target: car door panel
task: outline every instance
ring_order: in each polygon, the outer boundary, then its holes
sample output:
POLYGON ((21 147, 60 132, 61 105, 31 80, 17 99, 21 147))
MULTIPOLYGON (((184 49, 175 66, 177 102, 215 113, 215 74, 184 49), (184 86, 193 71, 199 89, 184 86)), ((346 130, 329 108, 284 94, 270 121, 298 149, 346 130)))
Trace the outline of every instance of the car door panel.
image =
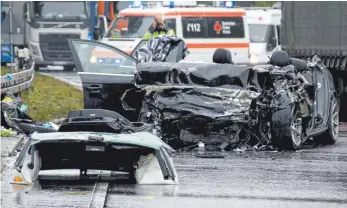
MULTIPOLYGON (((105 109, 115 111, 131 121, 137 121, 137 115, 136 111, 129 111, 124 108, 121 99, 125 91, 136 88, 134 84, 134 76, 136 60, 119 49, 115 47, 94 41, 82 40, 69 40, 70 49, 71 48, 77 71, 81 79, 82 83, 84 99, 84 109, 90 109, 94 108, 105 109)), ((142 99, 138 96, 133 99, 139 99, 138 103, 141 103, 142 99)))
POLYGON ((324 127, 327 121, 329 113, 329 105, 330 101, 329 90, 329 86, 323 72, 317 67, 315 67, 313 71, 313 80, 317 87, 316 88, 314 116, 315 116, 315 128, 319 128, 324 127))

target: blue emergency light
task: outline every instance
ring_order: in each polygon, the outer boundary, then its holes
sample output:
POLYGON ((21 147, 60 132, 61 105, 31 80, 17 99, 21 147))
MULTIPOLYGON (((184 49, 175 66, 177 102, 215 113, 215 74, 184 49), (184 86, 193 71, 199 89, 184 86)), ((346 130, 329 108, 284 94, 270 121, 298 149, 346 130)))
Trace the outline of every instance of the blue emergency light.
POLYGON ((174 1, 170 1, 169 7, 172 8, 176 7, 175 6, 175 5, 174 1))
POLYGON ((220 3, 220 7, 231 8, 233 8, 235 6, 235 2, 233 1, 221 1, 220 3))
POLYGON ((129 7, 132 8, 140 8, 142 6, 142 2, 140 1, 129 1, 129 7))

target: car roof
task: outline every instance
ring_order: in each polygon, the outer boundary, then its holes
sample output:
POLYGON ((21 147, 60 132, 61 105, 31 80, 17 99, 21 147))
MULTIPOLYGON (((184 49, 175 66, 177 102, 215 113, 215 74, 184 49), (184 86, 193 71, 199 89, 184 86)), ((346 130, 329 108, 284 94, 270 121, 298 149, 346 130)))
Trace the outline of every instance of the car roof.
POLYGON ((169 150, 173 151, 173 149, 159 138, 151 133, 145 132, 140 132, 129 134, 122 134, 91 132, 56 132, 52 133, 35 133, 31 135, 31 145, 45 141, 55 141, 57 140, 66 141, 70 140, 87 141, 89 136, 94 136, 103 137, 105 142, 108 142, 116 144, 121 144, 132 145, 151 148, 157 150, 158 150, 162 147, 169 150))

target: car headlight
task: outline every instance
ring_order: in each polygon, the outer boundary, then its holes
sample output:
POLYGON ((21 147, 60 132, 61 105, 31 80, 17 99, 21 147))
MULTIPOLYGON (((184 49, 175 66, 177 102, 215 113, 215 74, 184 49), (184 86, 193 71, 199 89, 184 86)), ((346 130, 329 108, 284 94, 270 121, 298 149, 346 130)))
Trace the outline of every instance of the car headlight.
POLYGON ((250 58, 249 59, 250 63, 253 64, 257 64, 259 61, 259 56, 256 54, 251 54, 250 58))

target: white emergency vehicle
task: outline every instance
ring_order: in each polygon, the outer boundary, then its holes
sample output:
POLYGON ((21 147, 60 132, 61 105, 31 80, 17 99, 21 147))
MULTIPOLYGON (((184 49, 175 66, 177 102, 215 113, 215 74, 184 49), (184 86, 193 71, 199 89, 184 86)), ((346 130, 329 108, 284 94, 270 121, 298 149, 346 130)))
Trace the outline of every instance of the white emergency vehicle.
POLYGON ((185 2, 181 1, 180 4, 187 3, 190 7, 177 7, 172 5, 166 6, 162 3, 149 7, 143 7, 140 2, 137 8, 130 8, 124 9, 120 12, 115 20, 111 24, 107 32, 101 41, 108 44, 116 47, 128 53, 132 52, 136 46, 139 47, 139 42, 143 43, 142 39, 146 31, 153 22, 156 15, 161 15, 165 23, 169 28, 174 30, 177 36, 185 40, 190 53, 185 59, 192 60, 212 61, 212 55, 217 48, 225 48, 230 50, 232 54, 232 59, 235 64, 245 64, 249 63, 250 54, 249 51, 249 42, 248 27, 246 20, 245 10, 240 8, 214 7, 198 7, 195 1, 185 2))
POLYGON ((249 45, 250 53, 250 64, 258 64, 267 63, 273 52, 281 50, 280 34, 281 16, 281 9, 261 8, 246 8, 246 15, 248 24, 250 41, 249 45))

